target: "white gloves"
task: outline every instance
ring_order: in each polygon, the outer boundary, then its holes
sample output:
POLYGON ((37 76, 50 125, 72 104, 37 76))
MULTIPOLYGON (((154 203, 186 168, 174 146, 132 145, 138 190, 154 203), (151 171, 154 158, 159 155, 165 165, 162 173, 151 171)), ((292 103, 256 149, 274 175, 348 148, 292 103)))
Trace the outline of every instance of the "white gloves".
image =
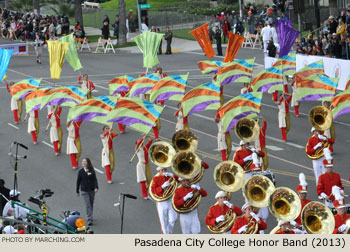
POLYGON ((223 203, 230 208, 232 208, 232 204, 230 202, 226 201, 223 202, 223 203))
POLYGON ((247 225, 245 225, 241 227, 238 231, 239 234, 241 234, 241 233, 246 231, 247 229, 247 225))
POLYGON ((167 181, 163 183, 161 187, 163 188, 161 189, 164 189, 170 185, 170 183, 171 182, 167 181))
POLYGON ((291 220, 290 223, 292 226, 296 226, 297 223, 295 222, 297 221, 291 220))
POLYGON ((173 173, 167 172, 166 171, 163 175, 166 177, 170 177, 173 176, 173 173))
POLYGON ((251 151, 257 153, 259 151, 255 148, 251 148, 251 151))
POLYGON ((327 197, 327 196, 323 191, 320 195, 321 199, 323 199, 327 197))
POLYGON ((197 185, 193 184, 192 186, 191 184, 191 188, 199 190, 201 189, 199 185, 197 185))
POLYGON ((304 230, 297 229, 293 229, 294 233, 297 234, 306 234, 306 231, 304 230))
POLYGON ((245 163, 246 162, 252 160, 252 155, 250 155, 248 156, 243 159, 245 163))
POLYGON ((225 220, 225 216, 224 215, 220 215, 220 216, 216 218, 216 221, 217 223, 225 220))
POLYGON ((322 146, 322 143, 320 142, 312 148, 315 150, 322 146))
POLYGON ((250 214, 258 223, 260 219, 259 218, 254 212, 251 212, 250 214))
POLYGON ((186 201, 191 198, 193 197, 193 192, 190 192, 184 196, 183 199, 185 201, 186 201))
POLYGON ((347 225, 344 224, 339 227, 338 228, 338 232, 342 233, 347 229, 347 225))
POLYGON ((326 139, 328 138, 322 135, 318 135, 318 138, 324 141, 328 140, 326 139))

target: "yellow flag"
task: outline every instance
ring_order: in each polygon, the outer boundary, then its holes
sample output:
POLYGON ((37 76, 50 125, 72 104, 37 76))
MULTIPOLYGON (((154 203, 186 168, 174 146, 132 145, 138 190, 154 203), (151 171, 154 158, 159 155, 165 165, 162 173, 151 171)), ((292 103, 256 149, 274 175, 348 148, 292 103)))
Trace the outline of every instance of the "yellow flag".
POLYGON ((50 70, 51 78, 54 79, 60 79, 60 76, 65 58, 66 53, 69 45, 70 44, 66 42, 52 41, 47 41, 48 45, 49 58, 50 64, 50 70))

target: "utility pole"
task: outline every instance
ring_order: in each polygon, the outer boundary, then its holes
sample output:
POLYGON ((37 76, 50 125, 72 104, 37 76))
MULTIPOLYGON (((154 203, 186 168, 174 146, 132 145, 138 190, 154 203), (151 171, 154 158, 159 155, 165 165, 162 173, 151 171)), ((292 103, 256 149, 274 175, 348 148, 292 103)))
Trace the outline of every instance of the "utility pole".
POLYGON ((137 4, 137 8, 138 22, 139 28, 139 32, 140 34, 142 30, 141 29, 141 12, 139 2, 139 0, 136 0, 137 4))

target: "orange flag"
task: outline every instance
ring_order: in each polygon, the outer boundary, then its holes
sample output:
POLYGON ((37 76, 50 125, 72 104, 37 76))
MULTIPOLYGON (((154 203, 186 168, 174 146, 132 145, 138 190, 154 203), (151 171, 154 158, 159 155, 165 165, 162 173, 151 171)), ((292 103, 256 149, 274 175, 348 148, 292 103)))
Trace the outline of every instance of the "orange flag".
POLYGON ((208 58, 215 56, 214 50, 212 46, 211 41, 209 36, 208 27, 207 23, 189 32, 190 33, 193 35, 208 58))
POLYGON ((236 34, 229 32, 229 38, 225 56, 224 62, 232 62, 245 39, 245 38, 236 34))

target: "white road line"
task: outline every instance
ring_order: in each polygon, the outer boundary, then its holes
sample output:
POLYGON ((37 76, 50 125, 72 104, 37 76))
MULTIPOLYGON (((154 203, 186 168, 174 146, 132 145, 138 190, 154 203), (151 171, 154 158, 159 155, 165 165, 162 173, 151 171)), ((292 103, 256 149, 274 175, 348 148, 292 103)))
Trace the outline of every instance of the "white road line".
POLYGON ((104 172, 94 167, 94 170, 100 173, 100 174, 104 174, 104 172))
POLYGON ((274 137, 268 136, 266 136, 266 138, 282 143, 284 143, 291 146, 301 149, 304 149, 305 147, 306 146, 302 146, 294 143, 289 142, 285 142, 280 139, 274 137))
POLYGON ((10 123, 8 123, 8 125, 18 130, 20 129, 16 126, 10 123))
POLYGON ((266 148, 274 151, 278 151, 285 150, 276 146, 268 145, 266 145, 266 148))
POLYGON ((44 141, 40 141, 43 143, 48 146, 52 148, 54 148, 54 146, 53 145, 48 143, 44 141))
POLYGON ((96 84, 95 85, 95 86, 105 90, 109 90, 110 89, 103 86, 96 84))

